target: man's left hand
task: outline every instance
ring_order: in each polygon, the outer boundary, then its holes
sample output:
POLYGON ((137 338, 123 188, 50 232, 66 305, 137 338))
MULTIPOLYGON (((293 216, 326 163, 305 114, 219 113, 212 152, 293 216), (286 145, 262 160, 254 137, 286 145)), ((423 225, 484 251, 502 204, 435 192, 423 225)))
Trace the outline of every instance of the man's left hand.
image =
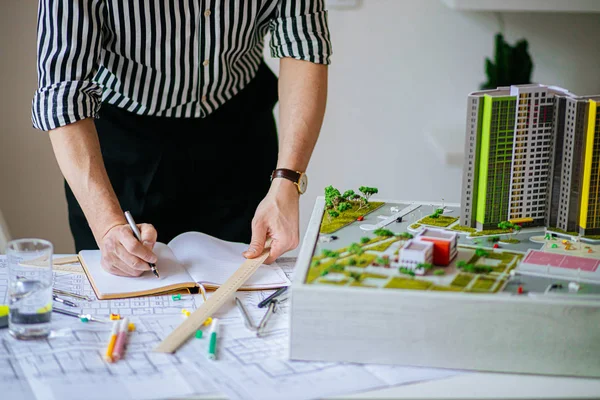
POLYGON ((287 179, 278 178, 273 180, 269 192, 259 205, 252 222, 252 238, 248 250, 242 254, 247 258, 255 258, 261 255, 267 238, 272 238, 270 254, 265 263, 270 264, 284 253, 297 247, 299 242, 299 194, 295 185, 287 179))

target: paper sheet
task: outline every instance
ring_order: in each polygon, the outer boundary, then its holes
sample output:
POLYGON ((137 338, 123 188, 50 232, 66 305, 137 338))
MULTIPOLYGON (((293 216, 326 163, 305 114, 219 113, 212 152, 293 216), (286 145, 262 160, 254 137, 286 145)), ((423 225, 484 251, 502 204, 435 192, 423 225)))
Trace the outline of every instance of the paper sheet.
MULTIPOLYGON (((188 232, 178 236, 169 242, 169 246, 193 279, 197 282, 210 285, 219 285, 225 282, 240 266, 246 259, 241 255, 249 247, 244 244, 223 241, 199 232, 188 232)), ((290 283, 276 264, 272 266, 262 265, 241 288, 276 288, 289 285, 290 283)))

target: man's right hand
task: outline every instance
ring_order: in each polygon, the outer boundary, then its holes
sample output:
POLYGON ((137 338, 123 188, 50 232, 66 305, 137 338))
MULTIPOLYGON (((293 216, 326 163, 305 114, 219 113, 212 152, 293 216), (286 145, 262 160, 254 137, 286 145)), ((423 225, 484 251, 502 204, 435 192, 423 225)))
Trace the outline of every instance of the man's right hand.
POLYGON ((142 240, 141 242, 137 240, 128 224, 113 226, 104 236, 100 242, 100 248, 102 256, 101 264, 103 269, 110 273, 115 275, 136 277, 151 269, 147 263, 157 263, 157 257, 152 251, 157 238, 157 231, 151 224, 138 224, 142 240))

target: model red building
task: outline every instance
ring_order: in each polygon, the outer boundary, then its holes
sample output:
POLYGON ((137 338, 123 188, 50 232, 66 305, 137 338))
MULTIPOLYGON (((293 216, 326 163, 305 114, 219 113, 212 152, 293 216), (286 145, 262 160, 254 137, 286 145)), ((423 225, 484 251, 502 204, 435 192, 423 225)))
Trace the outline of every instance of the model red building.
POLYGON ((417 235, 416 239, 423 241, 431 242, 434 244, 433 251, 433 264, 440 266, 447 266, 457 254, 457 241, 458 236, 456 233, 430 228, 425 228, 417 235))

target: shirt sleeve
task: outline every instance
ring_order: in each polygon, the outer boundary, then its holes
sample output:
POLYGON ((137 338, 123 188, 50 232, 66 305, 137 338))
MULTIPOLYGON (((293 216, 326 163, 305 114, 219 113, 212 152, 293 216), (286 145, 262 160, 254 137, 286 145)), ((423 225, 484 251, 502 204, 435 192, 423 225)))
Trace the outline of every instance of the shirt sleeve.
POLYGON ((96 116, 100 108, 102 88, 92 80, 97 73, 102 39, 102 27, 105 8, 104 0, 39 0, 38 13, 37 63, 38 81, 38 89, 35 93, 32 103, 32 121, 35 128, 43 130, 49 130, 72 123, 85 118, 96 116))
POLYGON ((276 58, 289 57, 321 64, 330 64, 330 57, 332 53, 332 49, 325 5, 325 0, 280 0, 277 6, 276 15, 271 24, 271 39, 270 43, 271 55, 276 58))

